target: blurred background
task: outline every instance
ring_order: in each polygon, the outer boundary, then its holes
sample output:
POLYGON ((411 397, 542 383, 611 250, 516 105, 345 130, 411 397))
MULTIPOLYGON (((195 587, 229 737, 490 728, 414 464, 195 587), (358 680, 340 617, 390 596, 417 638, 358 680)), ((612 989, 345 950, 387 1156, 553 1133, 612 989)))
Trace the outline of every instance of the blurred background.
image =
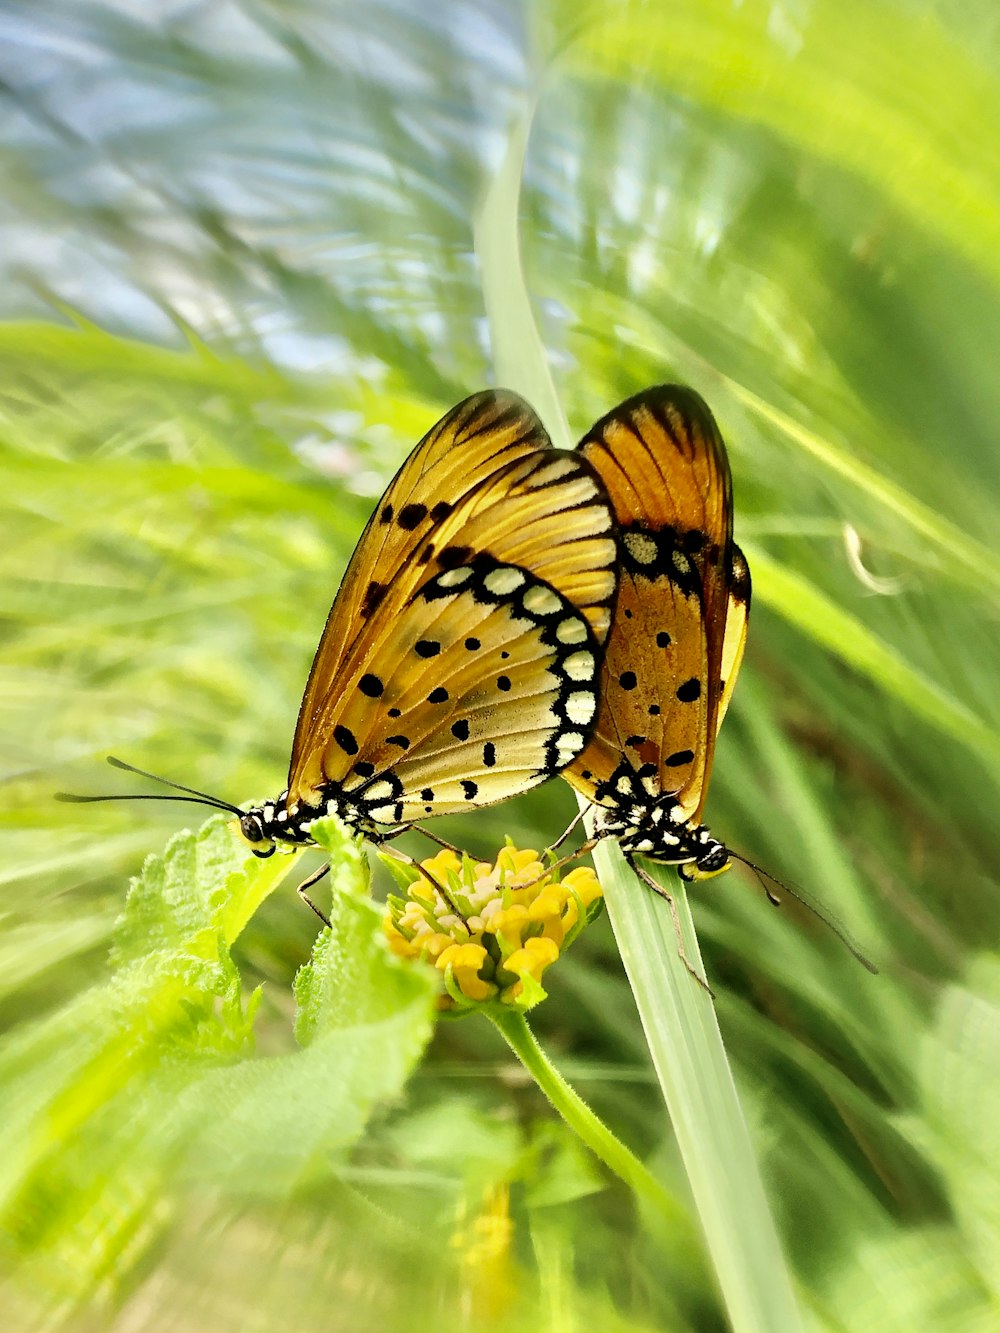
MULTIPOLYGON (((8 1327, 89 1329, 484 1328, 711 1330, 726 1327, 614 941, 601 921, 553 972, 532 1026, 569 1079, 672 1191, 691 1227, 666 1234, 573 1141, 483 1021, 445 1022, 399 1094, 370 1098, 350 1135, 292 1174, 251 1155, 234 1174, 219 1153, 183 1159, 168 1130, 188 1059, 170 1048, 171 1083, 129 1057, 106 958, 130 877, 186 822, 181 806, 56 806, 53 790, 119 790, 107 752, 238 802, 280 792, 303 682, 341 572, 375 498, 418 438, 450 404, 495 380, 473 226, 515 129, 530 124, 520 202, 520 253, 550 368, 575 433, 644 385, 679 379, 708 398, 731 448, 738 538, 749 556, 756 589, 748 656, 718 752, 707 818, 727 843, 824 902, 882 968, 875 979, 794 903, 772 909, 751 877, 738 872, 693 893, 697 925, 726 1040, 809 1327, 827 1330, 968 1330, 1000 1327, 1000 1026, 996 527, 1000 521, 1000 11, 986 0, 675 0, 674 4, 373 0, 8 0, 0 5, 0 377, 3 855, 0 877, 0 1291, 8 1327)), ((299 1104, 291 983, 317 932, 288 884, 268 898, 233 946, 241 1003, 264 986, 253 1022, 257 1054, 287 1073, 272 1110, 299 1104)), ((548 843, 576 809, 569 789, 559 784, 439 831, 478 853, 548 843)), ((279 1136, 262 1103, 254 1143, 279 1136)))

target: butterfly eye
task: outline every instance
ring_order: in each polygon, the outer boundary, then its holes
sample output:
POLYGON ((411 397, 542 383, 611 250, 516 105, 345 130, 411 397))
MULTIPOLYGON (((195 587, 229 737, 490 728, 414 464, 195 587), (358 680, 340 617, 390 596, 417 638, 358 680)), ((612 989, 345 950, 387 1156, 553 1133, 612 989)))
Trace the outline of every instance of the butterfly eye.
POLYGON ((274 844, 268 841, 265 834, 262 820, 258 812, 252 811, 241 816, 240 821, 241 834, 250 845, 255 855, 263 859, 273 854, 275 850, 274 844), (257 845, 267 842, 267 847, 261 847, 257 845))
POLYGON ((728 849, 720 842, 714 839, 709 839, 706 843, 703 851, 691 867, 692 877, 697 879, 713 877, 728 869, 731 863, 728 849))

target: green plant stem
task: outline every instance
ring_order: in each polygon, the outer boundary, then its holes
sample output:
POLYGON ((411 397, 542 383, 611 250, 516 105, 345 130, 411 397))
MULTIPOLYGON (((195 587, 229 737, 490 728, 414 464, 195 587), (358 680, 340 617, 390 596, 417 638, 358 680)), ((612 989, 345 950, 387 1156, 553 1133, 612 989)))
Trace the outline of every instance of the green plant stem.
POLYGON ((680 1229, 691 1232, 687 1213, 659 1183, 642 1163, 603 1122, 561 1075, 541 1048, 522 1013, 514 1008, 497 1005, 483 1010, 562 1118, 594 1154, 648 1206, 658 1212, 674 1231, 680 1229))

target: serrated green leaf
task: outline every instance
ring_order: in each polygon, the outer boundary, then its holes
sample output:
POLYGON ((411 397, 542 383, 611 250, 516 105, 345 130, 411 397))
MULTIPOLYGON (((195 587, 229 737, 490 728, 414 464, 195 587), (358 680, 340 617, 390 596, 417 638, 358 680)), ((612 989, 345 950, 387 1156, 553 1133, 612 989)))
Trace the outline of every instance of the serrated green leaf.
POLYGON ((215 950, 206 939, 205 933, 221 932, 226 942, 230 944, 260 902, 286 877, 293 860, 280 855, 264 860, 248 856, 248 850, 228 816, 214 816, 196 833, 185 831, 170 839, 163 854, 147 857, 142 873, 130 886, 123 915, 117 922, 111 960, 116 967, 159 950, 215 950))
POLYGON ((245 1191, 285 1195, 317 1173, 328 1173, 331 1154, 335 1159, 360 1136, 373 1112, 398 1098, 432 1034, 438 984, 431 969, 402 961, 390 952, 383 930, 383 911, 363 895, 367 877, 356 839, 326 820, 320 835, 331 849, 335 884, 328 929, 319 936, 310 962, 299 971, 295 988, 299 1006, 295 1033, 303 1049, 295 1055, 255 1061, 212 1073, 189 1099, 204 1108, 205 1129, 195 1149, 195 1158, 209 1160, 245 1191))

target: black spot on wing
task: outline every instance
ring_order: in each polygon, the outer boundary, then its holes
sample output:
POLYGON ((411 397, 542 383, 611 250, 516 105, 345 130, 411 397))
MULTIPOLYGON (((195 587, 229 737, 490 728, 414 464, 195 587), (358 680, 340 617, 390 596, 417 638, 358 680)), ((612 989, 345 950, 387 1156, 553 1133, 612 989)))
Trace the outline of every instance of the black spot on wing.
POLYGON ((483 749, 483 762, 486 767, 491 767, 495 766, 496 760, 496 752, 494 742, 485 742, 483 749))
POLYGON ((472 555, 472 547, 456 545, 449 545, 442 550, 439 557, 439 562, 442 567, 447 569, 466 564, 472 555))
POLYGON ((474 799, 478 792, 478 784, 474 781, 470 779, 461 779, 461 785, 465 799, 470 801, 474 799))
POLYGON ((634 672, 628 670, 621 673, 619 677, 619 684, 623 690, 630 691, 636 687, 637 683, 637 678, 634 672))
POLYGON ((439 641, 422 639, 418 641, 414 646, 415 653, 420 657, 426 659, 432 658, 440 653, 441 645, 439 641))
POLYGON ((438 686, 428 696, 428 702, 435 704, 446 702, 449 698, 448 690, 442 686, 438 686))
POLYGON ((679 701, 684 702, 695 702, 701 695, 701 681, 696 677, 692 677, 681 684, 676 690, 676 696, 679 701))
POLYGON ((469 735, 469 722, 465 719, 460 719, 452 725, 451 730, 452 734, 457 740, 462 741, 467 740, 469 735))
POLYGON ((357 741, 353 733, 346 727, 338 723, 334 728, 334 739, 340 748, 346 753, 350 755, 357 754, 359 749, 357 741))
POLYGON ((361 605, 361 614, 366 617, 371 615, 382 602, 387 591, 387 585, 373 579, 368 586, 361 605))
POLYGON ((404 506, 399 512, 397 520, 399 526, 407 530, 414 530, 427 514, 427 506, 421 503, 411 503, 404 506))
POLYGON ((664 761, 665 767, 679 767, 691 763, 694 758, 694 753, 689 749, 675 752, 667 757, 664 761))
POLYGON ((370 673, 366 673, 359 681, 358 686, 362 693, 371 698, 377 698, 381 696, 384 689, 384 685, 380 678, 370 673))

